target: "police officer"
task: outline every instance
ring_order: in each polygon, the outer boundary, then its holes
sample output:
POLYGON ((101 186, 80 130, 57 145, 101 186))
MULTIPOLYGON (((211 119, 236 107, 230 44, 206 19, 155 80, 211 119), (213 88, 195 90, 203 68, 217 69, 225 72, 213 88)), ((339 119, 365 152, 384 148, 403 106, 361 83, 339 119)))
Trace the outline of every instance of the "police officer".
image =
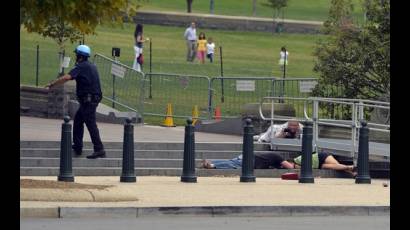
POLYGON ((87 156, 88 159, 103 158, 106 156, 100 137, 96 122, 96 109, 102 98, 102 91, 101 91, 99 75, 96 66, 88 61, 91 51, 89 47, 85 45, 80 45, 75 49, 76 59, 76 66, 67 74, 49 83, 45 88, 50 88, 57 85, 62 84, 70 80, 76 80, 76 91, 77 99, 80 105, 74 119, 73 132, 73 144, 72 148, 77 156, 81 155, 83 146, 84 122, 86 125, 91 137, 92 142, 94 146, 94 151, 91 155, 87 156))

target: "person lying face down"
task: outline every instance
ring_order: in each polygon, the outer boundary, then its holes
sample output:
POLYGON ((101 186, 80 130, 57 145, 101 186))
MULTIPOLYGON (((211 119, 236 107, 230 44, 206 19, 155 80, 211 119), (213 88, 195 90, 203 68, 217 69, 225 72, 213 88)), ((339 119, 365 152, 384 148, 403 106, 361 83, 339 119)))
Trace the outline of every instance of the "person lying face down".
MULTIPOLYGON (((301 164, 301 155, 295 158, 288 161, 278 154, 273 152, 265 153, 259 153, 255 152, 254 155, 254 169, 270 169, 274 168, 279 169, 299 169, 301 164)), ((353 165, 348 165, 340 164, 331 154, 324 152, 318 152, 320 153, 312 152, 312 169, 329 169, 333 170, 344 171, 350 174, 354 177, 358 174, 357 173, 353 165)), ((212 161, 204 159, 201 163, 200 167, 207 169, 237 169, 242 167, 242 154, 230 160, 212 160, 212 161)))
MULTIPOLYGON (((295 168, 293 164, 285 160, 282 156, 278 154, 273 152, 265 153, 260 153, 256 152, 254 155, 254 169, 266 169, 275 168, 280 169, 284 168, 289 169, 295 168)), ((242 154, 232 159, 228 160, 212 160, 212 161, 204 159, 201 163, 201 168, 212 169, 236 169, 242 167, 242 154)))
POLYGON ((277 138, 299 138, 302 133, 303 127, 302 123, 301 125, 297 120, 289 120, 289 121, 281 125, 276 125, 270 126, 266 132, 261 134, 262 135, 255 135, 253 139, 259 143, 266 142, 270 142, 272 137, 277 138))

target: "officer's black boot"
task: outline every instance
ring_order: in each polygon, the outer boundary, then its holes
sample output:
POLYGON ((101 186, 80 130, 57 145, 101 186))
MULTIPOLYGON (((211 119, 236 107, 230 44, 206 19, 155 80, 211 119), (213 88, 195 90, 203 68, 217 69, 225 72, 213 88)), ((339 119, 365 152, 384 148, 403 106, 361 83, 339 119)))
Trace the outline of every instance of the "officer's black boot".
POLYGON ((76 149, 73 144, 72 149, 73 151, 75 156, 81 156, 82 154, 82 150, 76 149))
POLYGON ((106 154, 104 150, 99 150, 101 151, 96 151, 92 153, 93 154, 87 156, 88 159, 104 158, 106 157, 106 154))

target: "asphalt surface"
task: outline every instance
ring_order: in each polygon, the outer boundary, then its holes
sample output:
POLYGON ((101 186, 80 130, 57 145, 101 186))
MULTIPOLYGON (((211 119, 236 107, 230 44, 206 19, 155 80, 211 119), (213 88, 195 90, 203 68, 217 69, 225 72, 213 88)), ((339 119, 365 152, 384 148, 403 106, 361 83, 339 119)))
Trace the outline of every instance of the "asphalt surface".
POLYGON ((390 216, 322 216, 320 217, 224 217, 167 217, 153 218, 149 217, 130 219, 132 218, 122 219, 108 219, 98 218, 90 219, 86 218, 78 219, 73 219, 69 218, 65 219, 40 219, 26 218, 20 219, 20 229, 26 230, 52 230, 56 229, 63 230, 70 230, 74 229, 79 230, 85 229, 90 230, 103 230, 148 229, 167 229, 190 230, 194 229, 199 230, 221 229, 228 230, 260 230, 264 229, 287 230, 317 230, 321 229, 344 230, 348 229, 373 230, 386 230, 390 229, 390 216))

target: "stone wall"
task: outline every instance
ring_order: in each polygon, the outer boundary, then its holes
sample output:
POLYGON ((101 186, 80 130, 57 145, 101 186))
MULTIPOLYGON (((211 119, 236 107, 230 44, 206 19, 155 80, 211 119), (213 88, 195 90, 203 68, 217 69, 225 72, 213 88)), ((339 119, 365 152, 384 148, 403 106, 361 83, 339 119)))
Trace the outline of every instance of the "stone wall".
MULTIPOLYGON (((195 21, 198 28, 231 30, 244 31, 249 31, 272 32, 274 28, 273 21, 270 19, 263 18, 245 17, 225 16, 202 14, 195 14, 163 12, 144 11, 138 13, 133 19, 135 23, 160 25, 169 26, 175 26, 186 27, 190 25, 190 22, 195 21)), ((294 33, 318 33, 322 24, 321 22, 309 22, 293 20, 285 20, 283 32, 294 33)), ((181 32, 181 38, 183 33, 181 32)))
POLYGON ((47 89, 39 87, 29 86, 20 85, 20 115, 47 118, 53 118, 62 119, 64 116, 69 114, 69 110, 68 103, 70 99, 75 99, 71 97, 73 97, 75 89, 75 84, 66 83, 66 84, 54 87, 51 89, 47 89))

